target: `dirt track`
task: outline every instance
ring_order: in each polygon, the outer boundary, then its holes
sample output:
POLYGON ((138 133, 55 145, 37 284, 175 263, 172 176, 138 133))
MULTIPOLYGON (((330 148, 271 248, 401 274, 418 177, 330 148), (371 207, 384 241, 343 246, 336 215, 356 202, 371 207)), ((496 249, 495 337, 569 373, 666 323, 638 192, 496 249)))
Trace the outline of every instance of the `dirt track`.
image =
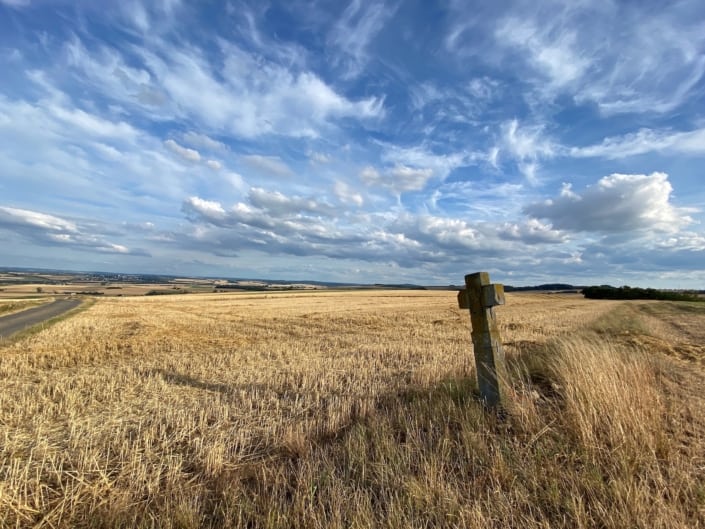
POLYGON ((51 303, 6 316, 0 318, 0 338, 7 338, 15 333, 60 315, 80 305, 82 300, 74 299, 64 299, 55 301, 51 303))

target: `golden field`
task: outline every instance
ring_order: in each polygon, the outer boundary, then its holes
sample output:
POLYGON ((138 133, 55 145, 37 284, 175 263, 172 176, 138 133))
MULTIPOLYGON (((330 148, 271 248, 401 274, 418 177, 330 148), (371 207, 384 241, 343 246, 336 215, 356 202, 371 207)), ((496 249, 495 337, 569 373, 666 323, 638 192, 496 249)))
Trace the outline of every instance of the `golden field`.
POLYGON ((485 411, 475 397, 468 313, 457 308, 455 292, 414 291, 336 292, 305 293, 209 294, 100 299, 86 310, 19 341, 0 343, 0 527, 705 527, 705 419, 702 332, 705 314, 697 304, 588 301, 577 295, 507 294, 507 305, 497 309, 509 370, 507 406, 501 417, 485 411))

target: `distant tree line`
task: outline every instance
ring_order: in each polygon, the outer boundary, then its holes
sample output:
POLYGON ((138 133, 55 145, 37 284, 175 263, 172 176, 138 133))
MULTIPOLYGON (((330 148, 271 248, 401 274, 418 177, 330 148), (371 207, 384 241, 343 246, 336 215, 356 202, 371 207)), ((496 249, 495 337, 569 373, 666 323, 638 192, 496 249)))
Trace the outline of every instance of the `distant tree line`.
POLYGON ((190 292, 183 289, 179 289, 176 287, 171 288, 173 289, 167 290, 149 290, 143 295, 148 296, 163 295, 182 294, 186 294, 190 292))
POLYGON ((586 287, 582 288, 582 292, 586 298, 593 299, 645 300, 659 300, 682 301, 705 301, 703 298, 692 292, 676 291, 666 291, 650 288, 628 287, 630 286, 615 287, 608 285, 586 287))
POLYGON ((569 284, 559 283, 551 283, 547 284, 543 284, 534 286, 521 286, 517 287, 509 285, 504 285, 505 292, 537 291, 561 291, 578 290, 582 287, 577 287, 573 285, 569 284))

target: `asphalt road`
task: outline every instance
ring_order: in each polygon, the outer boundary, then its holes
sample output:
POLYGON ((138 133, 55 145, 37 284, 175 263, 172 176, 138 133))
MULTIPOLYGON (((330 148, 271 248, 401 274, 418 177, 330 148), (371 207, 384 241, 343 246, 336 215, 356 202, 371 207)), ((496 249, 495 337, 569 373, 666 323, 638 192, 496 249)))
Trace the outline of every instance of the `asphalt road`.
POLYGON ((80 305, 82 300, 74 299, 61 299, 51 303, 32 308, 0 318, 0 338, 7 338, 15 333, 60 315, 80 305))

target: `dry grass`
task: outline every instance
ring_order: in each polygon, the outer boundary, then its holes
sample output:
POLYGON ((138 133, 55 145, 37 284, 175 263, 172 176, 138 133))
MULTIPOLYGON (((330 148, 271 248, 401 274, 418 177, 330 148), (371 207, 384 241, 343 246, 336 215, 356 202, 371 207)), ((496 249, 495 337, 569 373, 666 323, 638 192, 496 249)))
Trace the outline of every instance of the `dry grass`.
POLYGON ((0 300, 0 317, 5 316, 28 309, 48 302, 52 300, 48 298, 46 299, 8 299, 0 300))
POLYGON ((697 363, 658 355, 659 334, 644 335, 606 315, 622 303, 586 301, 577 296, 512 295, 498 313, 510 364, 510 388, 505 418, 486 414, 474 398, 467 312, 457 310, 454 292, 358 292, 342 293, 175 296, 100 300, 91 308, 40 333, 0 349, 0 526, 7 527, 600 527, 696 527, 704 525, 703 403, 697 385, 703 382, 697 363), (584 328, 602 317, 599 336, 584 328))

